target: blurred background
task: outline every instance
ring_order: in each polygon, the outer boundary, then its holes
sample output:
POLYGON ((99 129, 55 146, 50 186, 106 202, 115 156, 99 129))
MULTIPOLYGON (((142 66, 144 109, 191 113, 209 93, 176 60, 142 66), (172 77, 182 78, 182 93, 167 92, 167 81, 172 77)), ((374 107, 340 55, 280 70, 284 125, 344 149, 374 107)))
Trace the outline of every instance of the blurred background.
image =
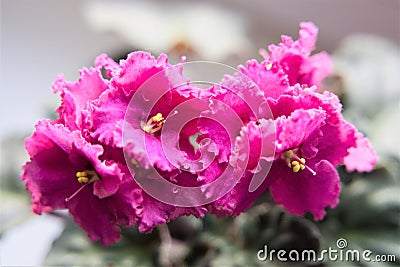
MULTIPOLYGON (((400 66, 400 0, 341 0, 337 1, 321 0, 272 0, 163 1, 15 0, 1 0, 1 93, 0 104, 1 170, 0 265, 5 266, 113 265, 204 266, 260 265, 267 264, 257 260, 256 253, 265 244, 277 248, 312 248, 317 250, 334 244, 339 237, 346 238, 350 247, 361 250, 370 249, 376 254, 394 254, 400 260, 399 226, 400 218, 399 152, 400 66), (335 64, 335 73, 325 81, 325 87, 338 93, 344 103, 344 115, 370 138, 379 156, 379 164, 374 172, 367 174, 350 174, 340 169, 343 189, 340 205, 329 213, 324 221, 316 223, 308 219, 290 216, 264 196, 247 212, 236 219, 207 217, 202 220, 183 218, 169 224, 167 229, 173 241, 167 249, 158 230, 149 235, 140 235, 133 229, 124 229, 124 238, 120 243, 105 249, 88 241, 85 234, 65 216, 35 216, 30 212, 28 195, 19 179, 21 167, 27 159, 22 140, 33 132, 35 122, 46 117, 55 118, 54 110, 59 104, 59 97, 52 94, 51 85, 57 74, 64 73, 67 80, 77 80, 79 68, 92 65, 97 54, 106 53, 117 59, 125 57, 127 53, 138 49, 150 51, 155 55, 166 52, 174 63, 184 54, 188 60, 209 60, 236 66, 251 58, 261 59, 257 51, 271 43, 279 43, 281 33, 297 39, 300 21, 313 21, 320 29, 316 51, 325 50, 332 54, 335 64)), ((340 263, 324 262, 320 266, 340 265, 340 263)), ((355 266, 367 263, 347 263, 355 266)))

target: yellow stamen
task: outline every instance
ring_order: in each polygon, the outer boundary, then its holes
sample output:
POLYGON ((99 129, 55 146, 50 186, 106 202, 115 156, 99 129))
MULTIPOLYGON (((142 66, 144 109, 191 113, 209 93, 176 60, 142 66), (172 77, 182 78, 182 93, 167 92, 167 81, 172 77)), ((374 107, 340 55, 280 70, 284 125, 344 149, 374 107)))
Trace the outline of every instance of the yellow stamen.
POLYGON ((297 172, 296 173, 300 170, 304 170, 305 166, 301 163, 305 163, 305 162, 304 158, 302 161, 301 159, 299 163, 299 161, 292 161, 291 164, 293 172, 297 172))
POLYGON ((293 172, 297 173, 300 169, 300 165, 294 165, 292 168, 293 172))
POLYGON ((156 115, 152 117, 153 122, 159 122, 163 120, 164 120, 164 119, 161 113, 157 113, 156 115))
POLYGON ((291 163, 292 167, 294 166, 298 166, 301 164, 297 161, 292 161, 291 163))
POLYGON ((305 158, 299 158, 293 150, 289 150, 284 153, 284 156, 283 156, 287 163, 288 167, 292 169, 294 173, 300 172, 298 171, 306 169, 309 170, 314 176, 317 173, 305 164, 306 162, 305 158))
POLYGON ((79 177, 78 180, 79 183, 87 183, 89 180, 89 178, 87 177, 79 177))
POLYGON ((156 132, 161 129, 162 125, 164 124, 165 120, 161 113, 157 113, 157 114, 149 119, 146 123, 142 122, 141 125, 142 130, 146 132, 147 133, 152 134, 156 132))
POLYGON ((139 165, 137 161, 137 159, 136 161, 133 157, 131 160, 131 162, 135 167, 139 167, 139 165))
POLYGON ((77 179, 79 183, 85 183, 89 182, 89 178, 88 175, 91 175, 92 177, 96 175, 97 176, 95 172, 93 171, 81 171, 83 172, 78 172, 77 171, 76 176, 78 179, 77 179))
POLYGON ((302 170, 304 170, 306 168, 304 164, 305 164, 306 160, 304 158, 300 158, 300 162, 303 164, 300 164, 301 171, 302 170))
POLYGON ((289 168, 293 168, 292 167, 291 159, 294 154, 295 153, 291 150, 287 151, 286 151, 284 155, 284 157, 286 161, 289 168))
POLYGON ((84 188, 88 185, 100 179, 96 172, 94 171, 88 170, 84 170, 86 171, 78 172, 76 174, 77 180, 79 183, 83 183, 83 185, 75 192, 69 197, 68 197, 64 200, 67 202, 71 200, 74 197, 84 188))
POLYGON ((271 69, 273 65, 274 64, 270 63, 266 65, 266 70, 271 70, 271 69))

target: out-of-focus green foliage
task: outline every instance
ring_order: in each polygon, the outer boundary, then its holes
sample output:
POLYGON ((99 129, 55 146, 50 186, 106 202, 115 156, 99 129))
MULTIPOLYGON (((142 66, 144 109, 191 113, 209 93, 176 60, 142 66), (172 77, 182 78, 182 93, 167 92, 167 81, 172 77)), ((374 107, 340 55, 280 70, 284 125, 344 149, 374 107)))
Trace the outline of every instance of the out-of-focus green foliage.
POLYGON ((27 219, 33 215, 29 207, 29 196, 24 189, 24 184, 20 182, 19 178, 21 171, 20 167, 21 167, 26 159, 26 157, 23 145, 23 138, 19 136, 13 136, 1 142, 1 164, 0 168, 1 172, 1 184, 0 193, 1 197, 0 206, 0 234, 2 235, 6 230, 27 219))

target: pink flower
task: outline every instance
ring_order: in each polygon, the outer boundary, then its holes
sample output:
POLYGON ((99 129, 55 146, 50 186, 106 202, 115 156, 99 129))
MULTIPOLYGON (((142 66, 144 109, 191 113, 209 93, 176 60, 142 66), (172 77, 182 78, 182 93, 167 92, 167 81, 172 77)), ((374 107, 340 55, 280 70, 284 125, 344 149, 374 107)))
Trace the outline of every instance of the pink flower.
POLYGON ((183 74, 183 64, 171 65, 163 54, 156 58, 146 52, 134 52, 118 64, 104 54, 96 58, 94 67, 80 71, 78 82, 68 82, 60 75, 53 85, 54 92, 61 92, 61 105, 57 110, 60 117, 54 121, 43 120, 38 123, 32 136, 26 139, 26 148, 31 160, 25 164, 22 177, 32 197, 32 210, 38 214, 58 209, 67 209, 92 240, 98 240, 107 245, 118 240, 121 226, 137 226, 140 232, 149 232, 158 225, 185 215, 201 217, 207 212, 221 216, 235 216, 249 208, 257 197, 269 188, 273 199, 292 213, 300 215, 310 211, 316 220, 324 218, 327 207, 334 208, 337 204, 340 191, 340 179, 335 167, 344 163, 348 171, 371 171, 376 163, 376 156, 368 140, 352 125, 343 119, 339 98, 330 92, 317 93, 318 86, 332 69, 332 61, 325 52, 309 56, 315 48, 317 29, 312 23, 302 23, 298 41, 283 35, 281 44, 269 46, 270 56, 263 52, 264 62, 249 60, 245 66, 239 66, 241 73, 225 76, 219 84, 206 89, 196 88, 183 74), (159 181, 168 182, 168 201, 161 197, 167 188, 159 181), (199 188, 198 192, 182 189, 191 187, 199 188), (209 200, 213 194, 220 197, 204 202, 199 200, 209 200), (103 68, 107 78, 101 77, 103 68), (217 183, 222 176, 223 183, 217 183))
POLYGON ((310 22, 302 22, 300 24, 299 39, 295 41, 290 37, 282 34, 282 42, 278 45, 270 44, 268 48, 270 55, 264 50, 259 51, 267 63, 266 66, 267 70, 277 67, 287 74, 288 80, 291 86, 297 83, 303 84, 307 84, 308 86, 315 85, 319 86, 322 80, 332 72, 333 64, 329 55, 325 52, 321 52, 317 54, 310 56, 311 53, 315 48, 318 32, 317 26, 310 22))
POLYGON ((337 205, 340 188, 339 184, 340 179, 336 170, 331 163, 319 155, 318 145, 323 126, 326 124, 326 114, 324 110, 318 109, 297 109, 291 113, 288 117, 282 116, 276 119, 277 130, 276 151, 276 158, 267 179, 273 180, 270 187, 270 191, 272 196, 277 203, 283 205, 290 213, 301 215, 308 211, 312 213, 317 220, 322 219, 325 214, 324 208, 328 206, 332 208, 337 205))
POLYGON ((134 195, 141 190, 130 181, 125 167, 111 160, 99 160, 104 150, 100 145, 93 145, 84 140, 79 131, 71 131, 61 124, 55 124, 49 121, 44 120, 37 123, 35 133, 30 137, 26 139, 26 148, 31 160, 23 167, 24 171, 21 178, 26 181, 26 186, 32 197, 32 210, 38 214, 58 209, 68 209, 76 221, 87 233, 92 240, 100 240, 105 245, 115 242, 119 239, 119 225, 133 225, 137 219, 136 216, 140 203, 135 201, 134 195))
POLYGON ((218 151, 217 157, 219 161, 218 165, 214 166, 222 171, 229 166, 232 170, 232 178, 239 173, 243 174, 233 188, 226 195, 207 205, 208 212, 220 216, 236 216, 249 208, 256 198, 268 188, 269 184, 263 177, 259 177, 262 173, 266 173, 270 167, 274 152, 273 141, 275 137, 274 126, 271 120, 273 115, 266 104, 265 96, 268 90, 263 91, 247 76, 240 73, 236 73, 232 75, 227 75, 216 85, 212 89, 214 94, 208 111, 202 114, 213 114, 221 123, 205 121, 200 120, 199 125, 199 129, 202 133, 202 137, 210 138, 215 141, 218 151), (254 190, 252 189, 254 180, 261 180, 265 181, 254 190), (232 142, 224 133, 223 129, 237 138, 232 142), (264 171, 256 170, 259 165, 263 165, 264 171), (229 113, 233 111, 237 118, 229 113))
POLYGON ((317 88, 302 88, 299 86, 294 86, 290 94, 280 96, 278 99, 269 99, 268 103, 275 117, 282 116, 290 116, 291 113, 299 109, 320 109, 326 112, 325 124, 321 126, 321 135, 315 140, 315 144, 308 146, 307 153, 311 155, 318 152, 322 157, 332 163, 335 167, 341 164, 354 164, 371 170, 376 162, 376 156, 368 141, 361 142, 358 140, 363 138, 363 135, 357 131, 355 127, 344 119, 341 111, 342 107, 338 98, 335 94, 329 92, 319 93, 315 92, 317 88), (366 158, 362 161, 356 162, 350 158, 346 161, 344 160, 352 150, 352 154, 363 147, 371 152, 365 154, 366 158))
MULTIPOLYGON (((197 174, 183 173, 178 166, 182 166, 186 161, 185 156, 193 152, 193 147, 188 141, 189 137, 198 132, 197 124, 192 122, 181 130, 172 128, 164 133, 165 136, 172 136, 172 138, 165 138, 166 142, 161 141, 161 132, 165 129, 164 124, 169 122, 170 116, 174 116, 174 110, 181 104, 191 99, 201 98, 202 92, 191 86, 184 86, 177 89, 171 90, 175 84, 187 84, 187 79, 182 76, 182 67, 170 65, 166 56, 162 55, 157 59, 148 53, 140 52, 135 52, 128 55, 127 59, 123 61, 119 65, 104 55, 100 56, 96 61, 99 66, 103 65, 107 71, 110 78, 111 89, 100 96, 98 101, 92 104, 86 122, 90 137, 108 147, 123 149, 127 161, 134 177, 131 178, 134 183, 149 183, 160 175, 166 180, 182 185, 199 185, 197 174), (177 145, 167 143, 175 140, 178 135, 181 151, 171 148, 177 145), (165 151, 169 151, 170 158, 166 157, 165 151), (163 148, 164 143, 169 147, 163 148), (175 162, 170 162, 171 157, 175 162)), ((205 208, 201 207, 185 208, 178 207, 162 202, 142 190, 138 195, 141 205, 141 210, 136 224, 141 232, 149 232, 158 225, 169 221, 179 216, 192 214, 197 217, 204 216, 205 208)))
MULTIPOLYGON (((283 206, 291 213, 301 215, 307 212, 311 212, 316 220, 322 219, 325 215, 325 207, 333 208, 337 205, 340 188, 339 184, 340 180, 335 167, 343 163, 349 168, 360 170, 371 170, 376 162, 376 156, 369 143, 354 127, 342 118, 340 100, 333 94, 326 91, 322 94, 315 92, 316 88, 303 88, 298 85, 292 87, 288 94, 284 94, 276 99, 268 98, 268 102, 275 119, 276 132, 275 149, 275 157, 271 170, 261 187, 269 186, 271 194, 275 201, 283 206), (364 152, 362 157, 359 152, 364 152)), ((251 154, 257 154, 257 147, 260 137, 254 137, 250 139, 252 150, 251 154)), ((254 169, 254 164, 249 164, 246 169, 254 169)))
MULTIPOLYGON (((241 130, 237 140, 234 154, 230 156, 230 163, 246 169, 246 173, 231 192, 210 205, 209 210, 219 216, 236 215, 250 207, 253 201, 268 188, 276 202, 284 206, 289 212, 300 215, 310 211, 318 221, 325 216, 325 207, 332 208, 337 205, 340 191, 340 179, 335 167, 344 163, 349 170, 372 170, 376 162, 376 156, 367 139, 350 124, 344 120, 341 111, 342 106, 337 96, 328 92, 318 93, 316 87, 301 86, 297 84, 291 87, 279 68, 279 64, 275 63, 268 69, 265 62, 260 64, 254 61, 249 61, 246 68, 240 67, 241 71, 255 82, 262 93, 247 93, 244 99, 251 104, 253 110, 262 111, 267 102, 274 116, 264 117, 266 113, 259 113, 255 116, 241 116, 246 124, 241 130), (268 175, 259 185, 255 191, 250 190, 252 181, 262 168, 268 168, 268 162, 273 162, 272 167, 268 175), (248 141, 250 145, 250 152, 242 149, 248 141), (270 135, 274 133, 272 123, 276 128, 276 140, 270 135), (272 158, 274 149, 276 155, 272 158), (242 159, 249 159, 245 163, 242 159)), ((232 89, 216 97, 235 109, 237 114, 242 114, 240 110, 246 110, 244 114, 252 114, 240 101, 241 92, 258 92, 251 83, 235 82, 224 83, 232 89)), ((219 145, 228 147, 228 143, 225 141, 219 145)), ((211 130, 214 136, 219 130, 211 130)), ((209 124, 208 128, 216 128, 209 124)))
MULTIPOLYGON (((167 179, 183 179, 179 171, 168 162, 161 148, 160 131, 163 121, 162 114, 168 114, 174 107, 188 98, 193 98, 194 91, 189 88, 181 91, 177 90, 165 95, 154 108, 158 113, 151 113, 150 117, 137 121, 135 134, 146 137, 150 161, 144 162, 141 157, 144 147, 139 147, 134 135, 128 148, 133 156, 131 164, 141 166, 136 173, 128 170, 123 152, 122 129, 124 120, 131 98, 141 85, 157 73, 170 67, 165 54, 156 59, 146 52, 135 52, 119 65, 105 55, 100 55, 96 60, 96 67, 82 70, 80 78, 77 82, 68 82, 60 75, 53 86, 54 92, 61 92, 62 103, 58 109, 60 116, 55 122, 44 120, 39 122, 33 135, 26 140, 26 148, 31 159, 24 167, 24 172, 21 178, 26 181, 27 190, 32 194, 32 210, 38 214, 58 209, 68 209, 76 221, 88 234, 92 240, 100 240, 105 246, 119 239, 119 226, 138 226, 140 231, 149 232, 153 227, 182 215, 204 216, 205 208, 180 208, 160 202, 143 191, 130 174, 147 179, 146 168, 153 165, 164 173, 167 179), (101 75, 103 66, 110 80, 103 79, 101 75), (159 118, 154 124, 153 118, 159 118), (145 123, 150 120, 150 124, 145 123)), ((167 87, 173 82, 186 81, 177 68, 177 72, 166 72, 167 76, 158 79, 157 87, 147 87, 146 94, 157 95, 157 90, 163 87, 167 87)), ((143 101, 137 109, 142 117, 141 108, 147 101, 143 101)), ((193 175, 192 179, 196 181, 197 176, 193 175)))

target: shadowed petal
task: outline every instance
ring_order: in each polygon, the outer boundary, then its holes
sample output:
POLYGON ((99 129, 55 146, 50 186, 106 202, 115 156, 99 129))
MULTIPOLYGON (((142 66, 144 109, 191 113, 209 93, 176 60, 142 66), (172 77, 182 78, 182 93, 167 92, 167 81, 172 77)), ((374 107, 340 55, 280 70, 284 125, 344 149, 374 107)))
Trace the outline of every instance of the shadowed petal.
POLYGON ((306 170, 295 173, 286 165, 284 161, 274 162, 269 176, 275 177, 276 181, 270 185, 270 191, 276 203, 284 206, 290 212, 297 215, 302 215, 307 212, 311 212, 314 216, 314 220, 321 220, 326 214, 325 207, 334 208, 338 203, 338 198, 340 191, 340 179, 336 170, 332 164, 325 160, 322 160, 314 165, 312 161, 308 161, 307 165, 317 172, 315 176, 306 170))

